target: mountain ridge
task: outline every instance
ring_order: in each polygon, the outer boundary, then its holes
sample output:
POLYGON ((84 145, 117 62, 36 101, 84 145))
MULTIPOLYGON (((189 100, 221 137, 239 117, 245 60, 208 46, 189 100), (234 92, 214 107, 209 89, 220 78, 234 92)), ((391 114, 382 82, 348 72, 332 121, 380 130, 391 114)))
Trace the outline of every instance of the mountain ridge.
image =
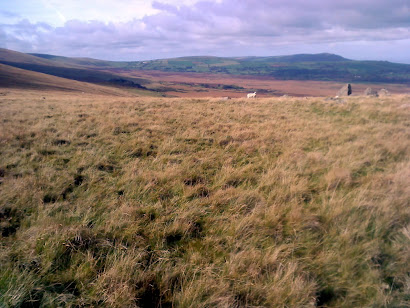
POLYGON ((120 61, 104 60, 88 57, 69 57, 49 54, 35 53, 27 53, 29 55, 45 59, 53 60, 61 62, 74 61, 96 63, 118 63, 116 64, 125 63, 134 63, 168 60, 180 60, 184 59, 203 60, 209 59, 210 60, 237 60, 254 61, 269 60, 273 62, 308 62, 317 61, 321 62, 330 61, 353 61, 355 60, 348 59, 336 54, 328 53, 316 53, 312 54, 304 53, 288 55, 268 56, 233 56, 229 57, 208 55, 190 56, 184 56, 168 58, 161 58, 148 60, 128 61, 120 61))
MULTIPOLYGON (((363 83, 398 83, 405 84, 410 83, 410 64, 403 64, 384 61, 373 61, 353 60, 331 53, 306 54, 260 57, 255 56, 243 57, 192 56, 141 61, 109 61, 90 58, 74 58, 45 54, 25 54, 0 48, 0 63, 21 68, 71 79, 90 82, 109 82, 113 80, 118 80, 120 75, 126 72, 151 71, 194 73, 203 73, 237 75, 263 76, 272 77, 278 80, 302 80, 348 82, 363 83)), ((127 80, 143 85, 145 81, 137 78, 127 77, 127 80)))

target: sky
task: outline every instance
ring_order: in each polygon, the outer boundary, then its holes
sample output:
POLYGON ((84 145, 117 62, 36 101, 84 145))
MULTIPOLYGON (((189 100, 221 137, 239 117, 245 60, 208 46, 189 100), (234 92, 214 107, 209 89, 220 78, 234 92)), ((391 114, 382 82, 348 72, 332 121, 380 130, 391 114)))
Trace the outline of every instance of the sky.
POLYGON ((218 56, 268 56, 325 52, 338 54, 351 59, 364 60, 383 60, 410 64, 410 0, 155 0, 0 0, 0 47, 23 52, 42 53, 75 57, 88 57, 110 60, 145 60, 185 56, 205 55, 218 56))

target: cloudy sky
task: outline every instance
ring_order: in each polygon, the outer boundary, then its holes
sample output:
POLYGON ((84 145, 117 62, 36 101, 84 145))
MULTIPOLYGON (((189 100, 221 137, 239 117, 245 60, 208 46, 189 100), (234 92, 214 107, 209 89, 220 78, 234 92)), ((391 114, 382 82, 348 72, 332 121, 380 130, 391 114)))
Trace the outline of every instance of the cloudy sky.
POLYGON ((0 47, 19 51, 116 60, 141 60, 193 55, 238 56, 261 56, 327 52, 334 53, 353 59, 386 60, 395 62, 410 63, 410 0, 155 0, 0 0, 0 47))

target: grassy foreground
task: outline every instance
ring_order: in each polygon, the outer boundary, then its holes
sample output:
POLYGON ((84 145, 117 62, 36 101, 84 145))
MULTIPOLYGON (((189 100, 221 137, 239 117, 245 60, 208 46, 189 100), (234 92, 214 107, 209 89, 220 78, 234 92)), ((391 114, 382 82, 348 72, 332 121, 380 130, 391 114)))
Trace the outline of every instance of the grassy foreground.
POLYGON ((410 180, 409 144, 410 120, 409 95, 378 98, 349 97, 342 103, 316 98, 303 99, 283 98, 219 101, 215 99, 115 98, 99 96, 47 94, 45 99, 37 93, 11 93, 0 97, 0 307, 85 307, 96 306, 119 307, 408 307, 410 300, 409 256, 410 230, 409 220, 410 180))

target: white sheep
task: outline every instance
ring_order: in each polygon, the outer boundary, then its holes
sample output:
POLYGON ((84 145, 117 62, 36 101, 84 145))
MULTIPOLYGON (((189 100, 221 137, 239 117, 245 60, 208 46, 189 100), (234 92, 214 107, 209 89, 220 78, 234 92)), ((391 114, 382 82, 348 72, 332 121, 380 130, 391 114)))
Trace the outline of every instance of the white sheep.
POLYGON ((249 93, 247 94, 247 98, 256 98, 256 92, 252 93, 249 93))

